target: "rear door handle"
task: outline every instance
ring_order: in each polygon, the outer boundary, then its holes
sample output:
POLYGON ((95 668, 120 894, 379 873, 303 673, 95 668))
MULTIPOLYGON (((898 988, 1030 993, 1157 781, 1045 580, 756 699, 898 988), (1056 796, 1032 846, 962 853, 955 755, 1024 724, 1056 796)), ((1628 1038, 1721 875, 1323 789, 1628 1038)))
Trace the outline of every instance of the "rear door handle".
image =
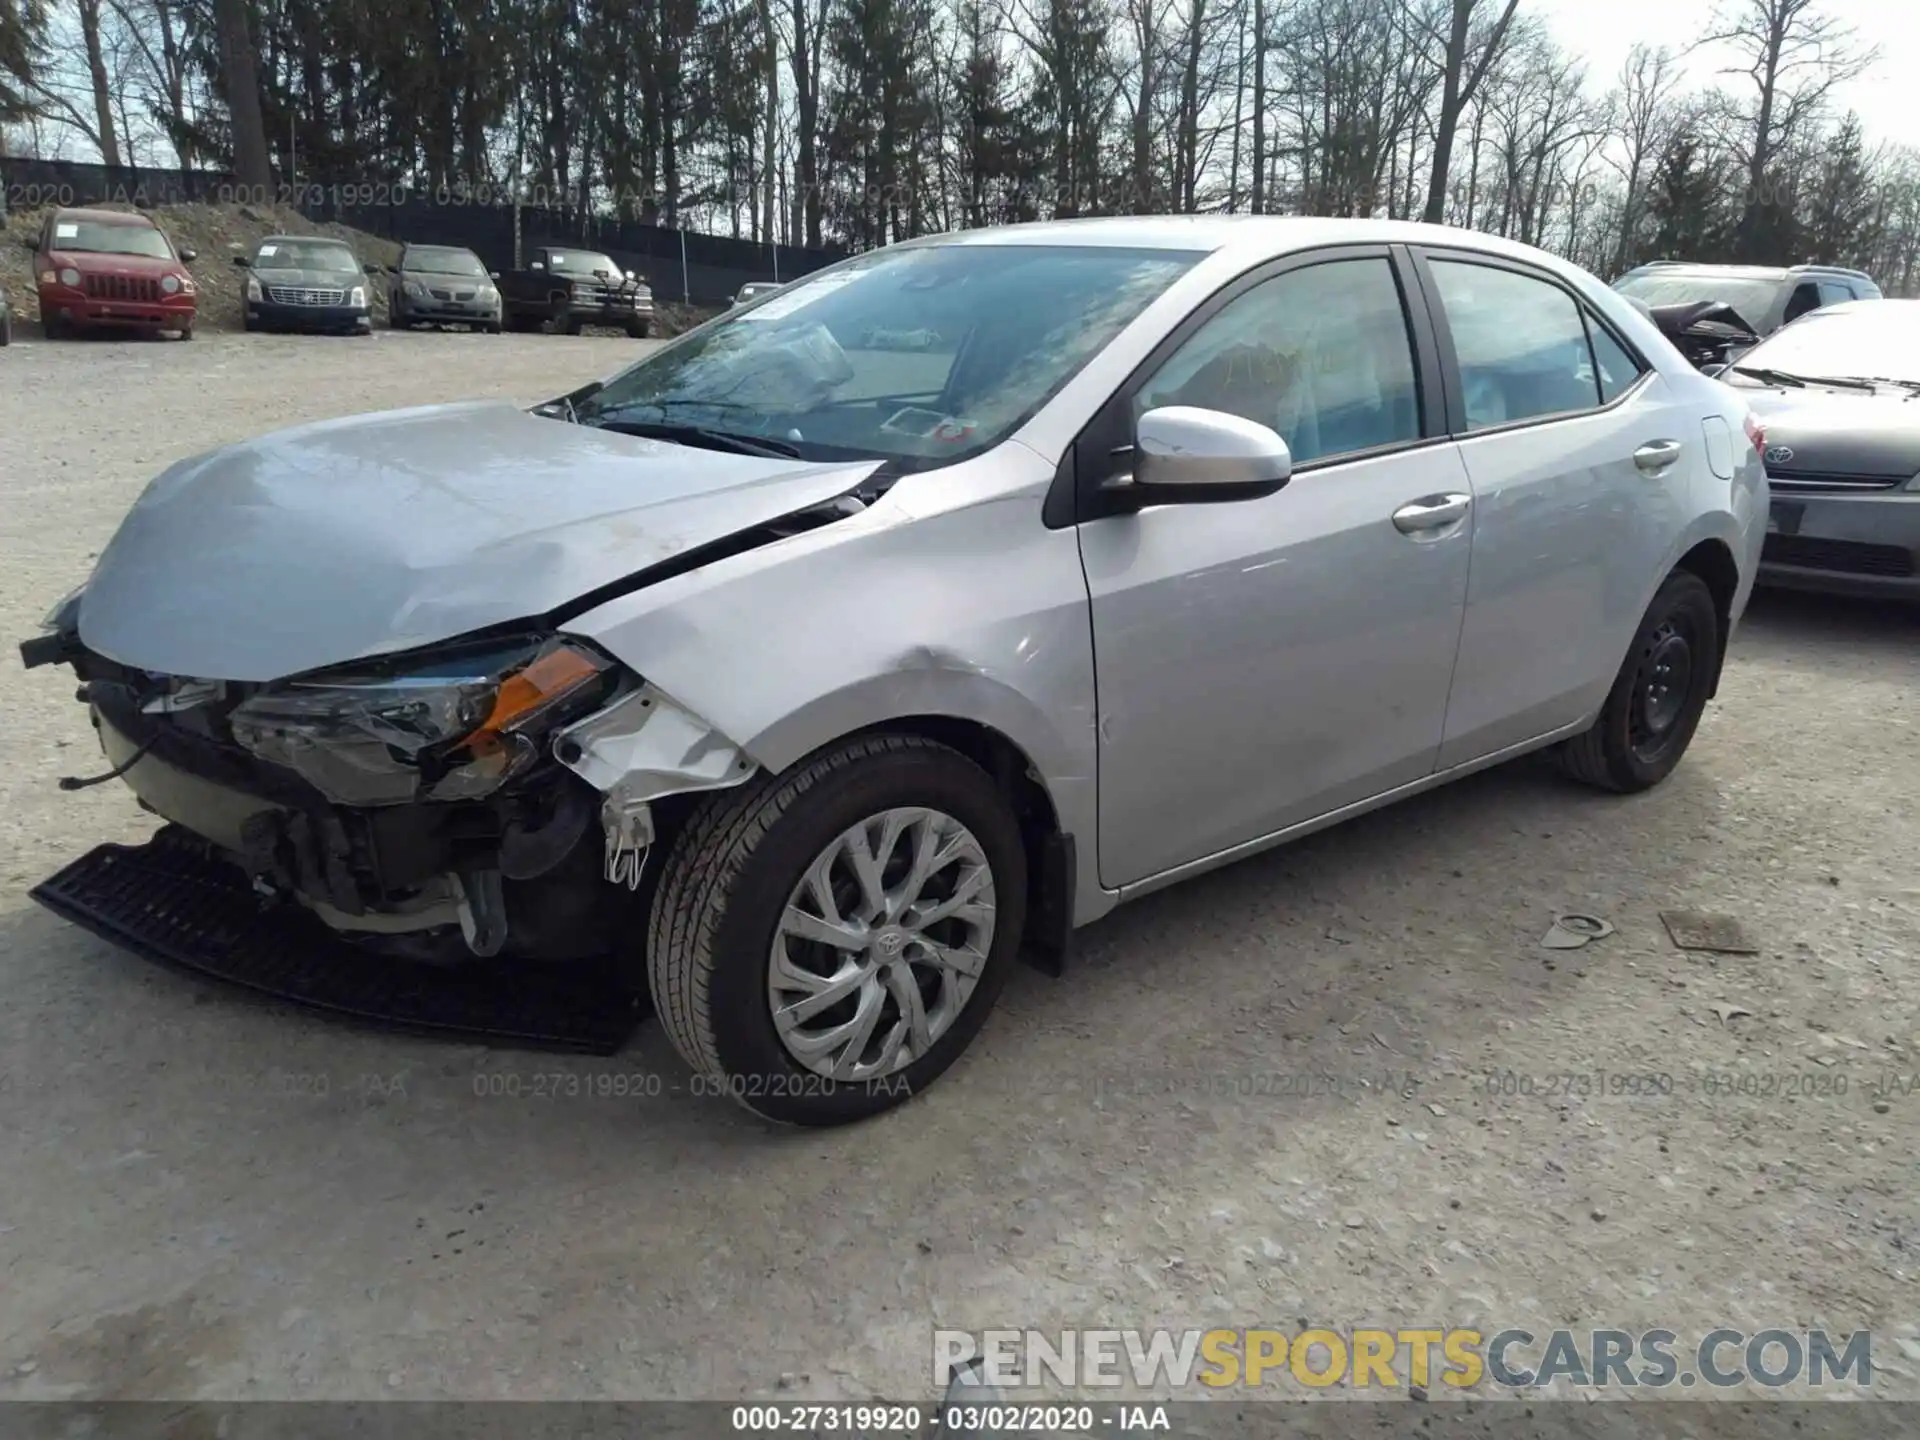
POLYGON ((1679 459, 1683 447, 1678 440, 1660 440, 1647 443, 1634 452, 1633 461, 1641 471, 1649 475, 1657 475, 1669 468, 1679 459))
POLYGON ((1458 493, 1445 493, 1423 497, 1400 507, 1392 515, 1392 522, 1401 533, 1411 535, 1425 535, 1454 526, 1468 515, 1472 496, 1458 493))

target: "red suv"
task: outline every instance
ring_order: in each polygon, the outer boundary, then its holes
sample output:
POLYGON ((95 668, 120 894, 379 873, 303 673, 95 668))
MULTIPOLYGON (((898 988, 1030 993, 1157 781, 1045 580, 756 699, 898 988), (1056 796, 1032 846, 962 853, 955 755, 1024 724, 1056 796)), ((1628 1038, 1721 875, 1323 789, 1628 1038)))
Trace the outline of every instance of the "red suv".
POLYGON ((196 257, 192 249, 177 250, 153 222, 142 214, 92 209, 58 209, 50 214, 33 246, 38 255, 36 276, 42 326, 48 339, 80 327, 105 326, 177 331, 181 339, 191 339, 196 315, 196 287, 186 265, 196 257))

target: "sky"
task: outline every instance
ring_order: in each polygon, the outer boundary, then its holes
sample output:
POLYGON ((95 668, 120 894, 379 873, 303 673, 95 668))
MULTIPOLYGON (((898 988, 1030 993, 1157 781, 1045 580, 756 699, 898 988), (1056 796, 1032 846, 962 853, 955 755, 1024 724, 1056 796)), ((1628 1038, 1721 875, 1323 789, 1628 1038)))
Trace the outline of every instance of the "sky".
MULTIPOLYGON (((1882 53, 1872 70, 1835 93, 1837 106, 1858 110, 1870 141, 1890 141, 1920 146, 1920 99, 1914 94, 1920 83, 1920 0, 1825 0, 1825 10, 1855 29, 1861 42, 1878 45, 1882 53)), ((1678 54, 1710 29, 1715 0, 1522 0, 1521 12, 1542 16, 1562 45, 1588 59, 1589 80, 1598 89, 1607 89, 1634 43, 1671 47, 1678 54)), ((1702 51, 1684 59, 1691 85, 1708 85, 1728 62, 1727 54, 1702 51)))

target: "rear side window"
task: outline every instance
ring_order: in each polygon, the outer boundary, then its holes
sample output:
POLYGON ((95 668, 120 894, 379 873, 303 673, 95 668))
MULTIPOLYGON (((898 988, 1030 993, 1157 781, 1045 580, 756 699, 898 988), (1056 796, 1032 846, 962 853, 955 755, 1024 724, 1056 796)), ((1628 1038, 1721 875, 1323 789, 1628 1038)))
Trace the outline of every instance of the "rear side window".
POLYGON ((1590 315, 1587 319, 1602 404, 1609 404, 1629 389, 1644 371, 1640 364, 1603 325, 1590 315))
POLYGON ((1823 306, 1840 303, 1854 298, 1853 292, 1843 282, 1823 280, 1818 282, 1819 303, 1823 306))
POLYGON ((1468 431, 1592 408, 1600 403, 1600 387, 1582 313, 1569 293, 1544 280, 1483 264, 1434 258, 1431 267, 1452 336, 1460 373, 1468 431))

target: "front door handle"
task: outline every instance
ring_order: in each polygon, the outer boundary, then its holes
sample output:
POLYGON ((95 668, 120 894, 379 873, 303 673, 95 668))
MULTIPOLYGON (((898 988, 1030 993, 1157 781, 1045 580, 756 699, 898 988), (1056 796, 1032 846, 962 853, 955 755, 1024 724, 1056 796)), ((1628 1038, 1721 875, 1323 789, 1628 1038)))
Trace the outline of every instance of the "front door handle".
POLYGON ((1633 457, 1634 462, 1641 471, 1651 476, 1660 474, 1669 468, 1679 459, 1683 447, 1678 440, 1659 440, 1645 444, 1635 451, 1633 457))
POLYGON ((1423 497, 1400 507, 1392 515, 1392 522, 1401 533, 1411 535, 1425 535, 1454 526, 1465 518, 1471 505, 1471 496, 1458 493, 1445 493, 1423 497))

